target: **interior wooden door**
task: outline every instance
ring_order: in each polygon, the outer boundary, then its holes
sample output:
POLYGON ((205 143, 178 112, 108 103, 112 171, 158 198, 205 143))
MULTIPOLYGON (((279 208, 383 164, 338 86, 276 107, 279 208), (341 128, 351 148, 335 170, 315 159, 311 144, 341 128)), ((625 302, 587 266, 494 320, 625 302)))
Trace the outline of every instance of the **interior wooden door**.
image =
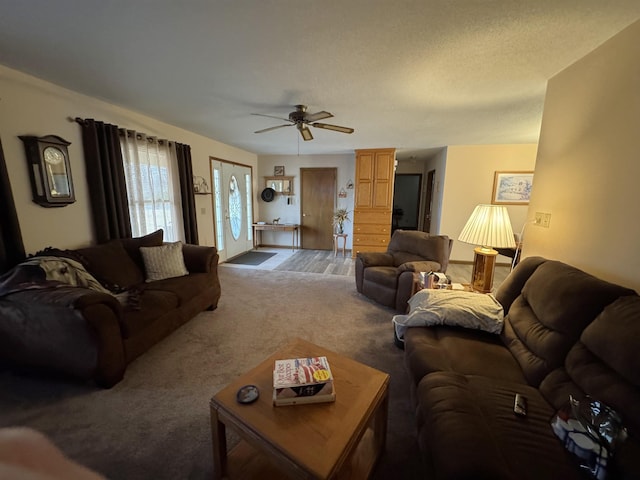
POLYGON ((300 172, 301 176, 301 245, 303 249, 333 250, 333 220, 337 191, 337 168, 301 168, 300 172))

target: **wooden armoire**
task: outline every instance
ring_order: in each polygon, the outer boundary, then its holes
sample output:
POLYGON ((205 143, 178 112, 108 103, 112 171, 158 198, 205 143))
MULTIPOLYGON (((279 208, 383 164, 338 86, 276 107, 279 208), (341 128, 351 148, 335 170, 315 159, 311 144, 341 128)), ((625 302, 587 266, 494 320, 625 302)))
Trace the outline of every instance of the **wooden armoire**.
POLYGON ((366 149, 356 150, 356 162, 355 173, 356 177, 353 222, 353 246, 352 251, 354 258, 359 251, 386 251, 390 238, 392 217, 395 162, 395 148, 387 148, 383 149, 366 149))

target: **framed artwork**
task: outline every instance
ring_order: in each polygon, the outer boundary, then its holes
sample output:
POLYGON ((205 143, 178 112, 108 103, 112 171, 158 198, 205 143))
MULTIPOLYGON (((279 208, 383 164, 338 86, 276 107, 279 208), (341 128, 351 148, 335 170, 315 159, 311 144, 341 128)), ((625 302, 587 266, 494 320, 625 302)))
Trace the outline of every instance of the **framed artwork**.
POLYGON ((284 176, 284 166, 274 166, 274 176, 284 176))
POLYGON ((494 183, 491 203, 499 205, 527 205, 529 204, 533 181, 534 171, 517 171, 513 172, 503 171, 496 171, 494 177, 494 183))

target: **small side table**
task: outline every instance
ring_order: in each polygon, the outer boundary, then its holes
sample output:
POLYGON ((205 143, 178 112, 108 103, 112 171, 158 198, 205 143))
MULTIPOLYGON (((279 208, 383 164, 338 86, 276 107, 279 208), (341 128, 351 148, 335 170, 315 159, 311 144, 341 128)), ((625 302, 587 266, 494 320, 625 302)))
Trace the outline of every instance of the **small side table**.
POLYGON ((333 236, 334 253, 334 257, 337 256, 337 253, 339 249, 339 239, 343 239, 342 250, 342 254, 344 258, 346 255, 346 246, 348 234, 342 234, 334 233, 333 236))

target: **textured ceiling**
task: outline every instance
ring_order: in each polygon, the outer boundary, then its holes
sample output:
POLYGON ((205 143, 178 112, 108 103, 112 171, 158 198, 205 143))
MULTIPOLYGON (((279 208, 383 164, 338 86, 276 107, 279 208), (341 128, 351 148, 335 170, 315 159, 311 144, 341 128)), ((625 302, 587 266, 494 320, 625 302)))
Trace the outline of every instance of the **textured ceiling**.
POLYGON ((82 93, 108 101, 257 154, 332 154, 350 152, 357 148, 396 147, 406 156, 433 148, 457 144, 535 143, 538 137, 547 80, 640 17, 640 0, 293 0, 55 0, 0 0, 0 63, 82 93), (286 117, 296 104, 308 104, 310 113, 325 109, 335 116, 322 122, 356 128, 352 135, 312 128, 315 139, 304 143, 294 127, 258 134, 253 131, 281 124, 279 120, 250 115, 256 113, 286 117))

